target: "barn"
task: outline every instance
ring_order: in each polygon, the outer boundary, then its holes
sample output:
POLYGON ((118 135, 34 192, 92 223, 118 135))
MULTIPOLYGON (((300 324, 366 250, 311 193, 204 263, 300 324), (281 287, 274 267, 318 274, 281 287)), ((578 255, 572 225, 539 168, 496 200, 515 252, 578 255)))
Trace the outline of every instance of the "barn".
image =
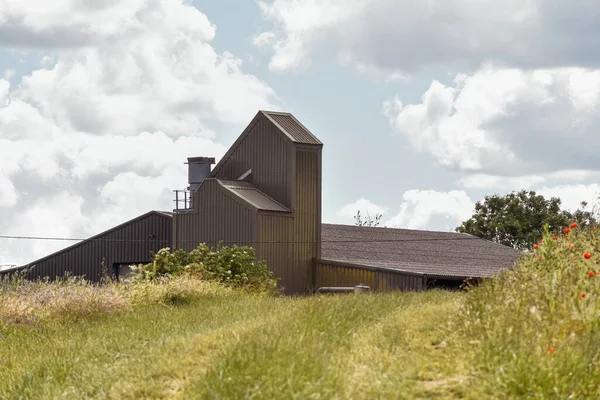
POLYGON ((259 111, 218 163, 210 156, 188 157, 188 186, 182 190, 175 190, 175 208, 170 212, 152 211, 89 239, 30 264, 37 266, 32 276, 60 276, 67 272, 97 280, 101 273, 101 265, 107 266, 110 275, 118 279, 125 265, 150 261, 150 252, 165 247, 190 250, 202 242, 214 247, 218 244, 252 246, 258 258, 265 260, 286 294, 304 294, 324 286, 352 286, 363 283, 376 290, 421 290, 434 286, 457 286, 465 280, 486 278, 512 266, 520 253, 514 249, 461 233, 328 224, 323 224, 321 215, 322 177, 322 142, 289 112, 259 111))

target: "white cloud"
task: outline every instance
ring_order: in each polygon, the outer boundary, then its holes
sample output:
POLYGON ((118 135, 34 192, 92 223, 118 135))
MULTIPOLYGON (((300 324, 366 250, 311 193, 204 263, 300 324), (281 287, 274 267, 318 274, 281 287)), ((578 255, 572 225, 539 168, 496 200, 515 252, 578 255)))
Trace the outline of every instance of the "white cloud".
POLYGON ((574 68, 527 71, 497 68, 489 64, 470 76, 458 75, 452 88, 435 81, 423 96, 421 104, 405 105, 398 98, 386 102, 384 107, 396 133, 407 138, 417 150, 430 154, 442 165, 455 170, 493 175, 534 176, 564 170, 578 170, 595 169, 597 154, 600 149, 600 137, 596 134, 600 127, 600 71, 574 68))
MULTIPOLYGON (((213 121, 245 125, 260 108, 277 108, 280 101, 268 85, 243 71, 240 60, 228 53, 218 54, 210 44, 216 29, 200 11, 180 0, 147 0, 107 1, 92 5, 64 0, 50 6, 37 2, 2 2, 0 10, 0 46, 10 47, 46 49, 41 68, 22 78, 19 86, 9 87, 7 80, 0 81, 0 106, 0 234, 85 237, 151 210, 172 208, 172 189, 183 188, 187 183, 185 158, 191 156, 222 156, 227 148, 215 142, 218 138, 209 127, 213 121)), ((6 250, 0 254, 0 263, 24 263, 63 247, 71 243, 16 240, 0 243, 6 250)))
POLYGON ((341 208, 336 214, 344 218, 348 221, 345 223, 352 223, 352 219, 357 213, 357 211, 360 211, 362 217, 370 217, 374 219, 376 215, 383 214, 387 213, 388 209, 385 207, 376 204, 367 199, 362 197, 354 202, 346 205, 341 208))
POLYGON ((471 216, 474 210, 475 203, 471 199, 465 191, 454 190, 446 192, 442 192, 433 190, 410 190, 404 193, 399 213, 388 220, 384 224, 391 227, 413 229, 441 230, 447 231, 452 230, 463 221, 471 216))
POLYGON ((542 195, 546 198, 557 197, 561 199, 561 208, 572 211, 580 208, 580 204, 583 200, 588 203, 587 209, 591 211, 593 206, 597 203, 600 195, 600 185, 596 184, 583 185, 582 183, 577 185, 564 185, 549 187, 545 186, 537 190, 536 193, 542 195))
POLYGON ((276 72, 306 66, 315 57, 334 57, 348 63, 365 65, 392 71, 413 71, 423 66, 459 63, 475 67, 486 61, 501 61, 516 67, 543 67, 599 64, 600 32, 596 22, 600 17, 600 4, 587 0, 576 0, 567 4, 564 0, 493 0, 484 2, 455 0, 433 1, 389 0, 273 0, 259 2, 265 19, 273 22, 273 26, 258 36, 255 42, 272 53, 270 68, 276 72))

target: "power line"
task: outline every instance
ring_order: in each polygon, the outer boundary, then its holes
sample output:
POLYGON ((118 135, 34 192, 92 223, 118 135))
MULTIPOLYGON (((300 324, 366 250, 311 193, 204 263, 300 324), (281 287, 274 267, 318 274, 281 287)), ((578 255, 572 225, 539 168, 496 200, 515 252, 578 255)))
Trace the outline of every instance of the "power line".
MULTIPOLYGON (((376 239, 370 240, 366 239, 354 240, 332 240, 310 241, 215 241, 209 243, 219 243, 228 244, 241 243, 264 244, 305 244, 328 243, 359 243, 414 242, 454 241, 475 240, 481 240, 480 238, 474 237, 467 237, 463 238, 435 238, 413 239, 376 239)), ((89 238, 85 239, 81 238, 52 237, 34 236, 22 236, 0 235, 0 239, 33 240, 60 241, 90 241, 113 242, 149 242, 171 242, 171 239, 157 239, 153 238, 143 239, 116 239, 94 238, 89 238)), ((177 240, 177 243, 198 243, 198 240, 188 241, 177 240)))

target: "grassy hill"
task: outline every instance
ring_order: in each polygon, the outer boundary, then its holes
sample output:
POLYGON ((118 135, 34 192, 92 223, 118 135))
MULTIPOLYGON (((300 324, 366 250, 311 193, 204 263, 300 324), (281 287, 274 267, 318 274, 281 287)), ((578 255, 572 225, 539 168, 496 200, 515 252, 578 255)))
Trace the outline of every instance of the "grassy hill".
POLYGON ((467 292, 444 292, 365 294, 284 298, 263 293, 252 294, 201 279, 183 276, 165 281, 95 287, 78 282, 4 284, 0 289, 0 398, 196 399, 273 399, 522 398, 600 398, 600 285, 599 270, 600 240, 593 231, 579 233, 574 230, 557 238, 548 234, 535 250, 523 258, 518 267, 467 292))

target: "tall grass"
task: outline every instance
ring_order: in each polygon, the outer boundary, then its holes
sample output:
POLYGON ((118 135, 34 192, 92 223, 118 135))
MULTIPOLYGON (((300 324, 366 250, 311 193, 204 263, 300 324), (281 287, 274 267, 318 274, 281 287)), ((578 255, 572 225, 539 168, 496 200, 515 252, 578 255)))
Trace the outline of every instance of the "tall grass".
POLYGON ((600 394, 600 291, 600 238, 594 229, 582 231, 574 224, 564 234, 553 236, 547 233, 529 254, 523 257, 516 268, 483 283, 468 294, 461 315, 461 323, 456 325, 464 335, 463 343, 464 351, 474 353, 473 375, 490 389, 490 394, 502 393, 510 397, 545 398, 597 398, 600 394))

